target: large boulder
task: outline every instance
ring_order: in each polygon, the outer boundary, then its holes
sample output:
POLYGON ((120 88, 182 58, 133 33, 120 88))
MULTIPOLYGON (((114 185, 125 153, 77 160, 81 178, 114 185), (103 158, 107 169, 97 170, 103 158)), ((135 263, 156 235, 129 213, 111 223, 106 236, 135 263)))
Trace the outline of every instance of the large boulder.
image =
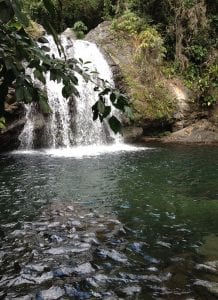
POLYGON ((162 141, 167 143, 171 142, 184 143, 188 143, 213 144, 218 144, 218 128, 215 124, 211 122, 206 119, 202 119, 182 129, 172 133, 172 134, 166 137, 162 138, 162 141))

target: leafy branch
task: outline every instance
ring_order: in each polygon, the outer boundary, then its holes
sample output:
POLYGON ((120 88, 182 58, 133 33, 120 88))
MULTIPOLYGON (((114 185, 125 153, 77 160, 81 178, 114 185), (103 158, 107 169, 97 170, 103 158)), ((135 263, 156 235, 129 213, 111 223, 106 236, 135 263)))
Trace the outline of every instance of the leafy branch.
MULTIPOLYGON (((64 59, 52 57, 48 54, 49 49, 46 45, 48 42, 45 37, 41 37, 38 44, 25 30, 29 23, 29 19, 22 11, 20 1, 0 0, 0 39, 1 43, 0 48, 0 117, 4 117, 4 105, 9 88, 13 86, 15 90, 16 97, 18 102, 29 103, 33 102, 37 103, 42 112, 47 114, 51 112, 47 100, 47 96, 44 91, 39 87, 38 81, 45 85, 45 74, 49 72, 51 80, 63 83, 62 95, 66 98, 74 95, 79 96, 77 89, 78 80, 75 74, 80 74, 87 80, 91 80, 91 76, 81 68, 80 63, 74 59, 67 59, 65 55, 63 47, 57 34, 52 25, 47 21, 46 29, 53 37, 59 53, 64 59), (34 80, 29 74, 28 69, 32 69, 34 76, 34 80)), ((114 107, 124 112, 129 103, 124 95, 120 95, 118 91, 107 85, 107 83, 101 80, 103 84, 98 86, 99 99, 92 108, 94 121, 98 118, 102 121, 107 118, 110 126, 114 132, 120 131, 121 125, 118 119, 114 116, 108 117, 111 112, 111 108, 106 99, 108 97, 114 107)), ((50 0, 43 0, 45 7, 51 15, 58 13, 50 0)))

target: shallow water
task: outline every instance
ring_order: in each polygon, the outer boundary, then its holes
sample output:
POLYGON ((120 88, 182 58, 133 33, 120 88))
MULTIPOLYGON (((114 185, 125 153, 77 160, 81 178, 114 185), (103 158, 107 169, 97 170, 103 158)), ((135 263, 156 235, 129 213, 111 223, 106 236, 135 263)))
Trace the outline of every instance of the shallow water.
MULTIPOLYGON (((99 245, 92 246, 85 258, 80 258, 76 261, 78 265, 80 259, 91 264, 95 271, 95 275, 83 275, 83 281, 75 279, 73 284, 70 280, 71 287, 88 294, 77 294, 76 299, 115 299, 121 298, 130 299, 216 299, 217 265, 210 263, 218 260, 218 149, 211 147, 186 147, 180 146, 162 147, 158 146, 148 149, 116 149, 119 151, 101 151, 95 154, 95 149, 89 154, 79 151, 80 155, 69 154, 59 152, 11 153, 0 156, 0 217, 1 223, 0 234, 2 238, 0 245, 0 253, 10 252, 13 261, 13 252, 23 240, 17 235, 13 236, 14 230, 23 230, 28 227, 29 243, 33 249, 37 243, 33 238, 36 229, 29 226, 34 222, 45 222, 49 206, 65 207, 69 204, 77 208, 81 216, 86 209, 99 211, 108 218, 114 218, 124 226, 125 232, 109 234, 112 227, 109 223, 101 225, 105 228, 101 233, 95 232, 99 245), (93 280, 98 283, 94 288, 93 280)), ((34 283, 34 289, 22 281, 18 288, 4 278, 0 278, 0 291, 3 290, 2 297, 24 296, 34 291, 33 298, 42 290, 52 288, 52 281, 34 283)), ((63 291, 58 290, 41 293, 40 299, 57 299, 47 294, 59 293, 61 299, 70 299, 66 286, 71 276, 55 284, 63 291)), ((18 274, 28 262, 24 260, 19 261, 19 256, 14 258, 19 266, 19 271, 6 267, 3 254, 0 258, 0 276, 18 274)), ((49 235, 57 235, 56 239, 62 239, 66 235, 57 224, 53 233, 46 224, 49 235)), ((55 249, 53 242, 42 245, 42 249, 55 249)), ((86 231, 94 221, 94 216, 82 231, 86 231)), ((49 267, 49 272, 55 268, 51 250, 51 258, 52 263, 49 267)), ((69 217, 60 221, 63 228, 69 217)), ((23 250, 26 256, 30 261, 29 250, 23 250)), ((65 266, 72 261, 65 257, 65 266)), ((54 220, 54 210, 48 214, 54 220)), ((43 253, 49 250, 43 250, 39 257, 43 260, 43 253)), ((64 244, 66 249, 69 242, 67 239, 64 244)), ((97 224, 104 222, 97 220, 97 224)))

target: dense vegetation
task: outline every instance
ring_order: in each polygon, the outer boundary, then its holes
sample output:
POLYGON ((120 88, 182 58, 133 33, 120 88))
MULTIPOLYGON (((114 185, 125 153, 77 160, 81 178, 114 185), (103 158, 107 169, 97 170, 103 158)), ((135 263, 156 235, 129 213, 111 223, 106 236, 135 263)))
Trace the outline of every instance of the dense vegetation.
POLYGON ((126 30, 130 30, 134 23, 137 27, 138 39, 140 42, 140 51, 149 50, 149 42, 155 53, 159 48, 159 56, 165 56, 165 72, 183 77, 187 86, 193 90, 201 104, 208 107, 214 105, 217 99, 217 83, 218 69, 217 60, 218 56, 217 49, 217 24, 218 20, 217 16, 218 6, 217 1, 199 0, 150 0, 146 1, 140 0, 131 0, 127 1, 118 1, 119 9, 119 14, 124 15, 128 12, 127 23, 123 24, 126 30), (148 38, 148 31, 150 34, 148 38))
MULTIPOLYGON (((206 0, 103 0, 89 0, 85 2, 76 0, 62 0, 64 1, 52 0, 58 12, 55 24, 59 24, 57 30, 62 30, 66 27, 74 27, 75 23, 79 21, 84 24, 83 31, 89 30, 105 19, 118 19, 126 16, 127 23, 122 26, 127 32, 133 30, 127 26, 134 27, 135 33, 138 33, 138 40, 141 44, 140 50, 142 59, 145 52, 145 45, 155 43, 156 51, 160 45, 160 55, 166 59, 165 71, 168 75, 175 74, 183 77, 187 86, 191 88, 195 93, 197 99, 205 106, 211 107, 217 101, 217 86, 216 79, 218 74, 217 57, 217 21, 218 5, 216 1, 206 0), (150 34, 148 37, 148 29, 150 26, 150 34)), ((24 0, 26 12, 34 19, 43 24, 45 19, 49 17, 41 0, 24 0)), ((141 64, 146 64, 145 60, 141 59, 141 64)))
MULTIPOLYGON (((76 79, 74 71, 78 70, 80 66, 72 61, 65 63, 59 59, 51 60, 45 52, 46 48, 41 38, 41 46, 39 48, 26 29, 28 25, 28 17, 44 25, 54 36, 60 51, 63 51, 54 30, 59 32, 68 27, 73 28, 78 37, 82 37, 88 31, 104 20, 112 20, 112 28, 132 37, 136 46, 136 53, 135 60, 140 69, 142 74, 151 74, 153 70, 148 68, 148 59, 152 61, 153 66, 161 64, 163 73, 168 76, 181 76, 186 84, 195 92, 195 97, 200 104, 207 107, 213 106, 217 99, 217 77, 218 73, 217 56, 217 12, 218 5, 216 1, 206 0, 89 0, 85 2, 77 0, 25 0, 21 1, 1 0, 0 33, 1 44, 0 61, 0 92, 1 96, 0 107, 0 114, 3 115, 4 101, 8 89, 12 84, 16 86, 16 95, 18 100, 31 101, 33 94, 35 100, 46 110, 50 110, 46 105, 45 96, 34 84, 29 76, 24 72, 25 68, 20 62, 26 60, 29 67, 33 68, 35 77, 43 82, 43 72, 50 71, 54 80, 59 80, 62 75, 67 74, 64 78, 65 88, 64 92, 66 96, 72 93, 76 93, 76 79), (40 59, 43 63, 39 64, 40 59)), ((95 106, 95 116, 102 118, 109 112, 108 108, 103 107, 101 98, 100 103, 95 106), (98 108, 101 108, 100 116, 98 108)), ((159 86, 155 98, 150 90, 151 100, 162 96, 162 86, 159 86)), ((123 105, 117 104, 118 108, 124 109, 123 105)))

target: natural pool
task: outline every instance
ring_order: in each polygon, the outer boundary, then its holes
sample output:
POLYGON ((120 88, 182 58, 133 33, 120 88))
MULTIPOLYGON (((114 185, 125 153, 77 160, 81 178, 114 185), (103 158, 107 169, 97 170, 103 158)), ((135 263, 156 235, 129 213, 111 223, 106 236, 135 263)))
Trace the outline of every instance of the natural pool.
POLYGON ((156 146, 140 151, 123 151, 103 153, 96 156, 73 157, 38 153, 17 153, 1 154, 0 160, 0 298, 7 299, 171 299, 216 299, 218 291, 218 151, 215 147, 156 146))

